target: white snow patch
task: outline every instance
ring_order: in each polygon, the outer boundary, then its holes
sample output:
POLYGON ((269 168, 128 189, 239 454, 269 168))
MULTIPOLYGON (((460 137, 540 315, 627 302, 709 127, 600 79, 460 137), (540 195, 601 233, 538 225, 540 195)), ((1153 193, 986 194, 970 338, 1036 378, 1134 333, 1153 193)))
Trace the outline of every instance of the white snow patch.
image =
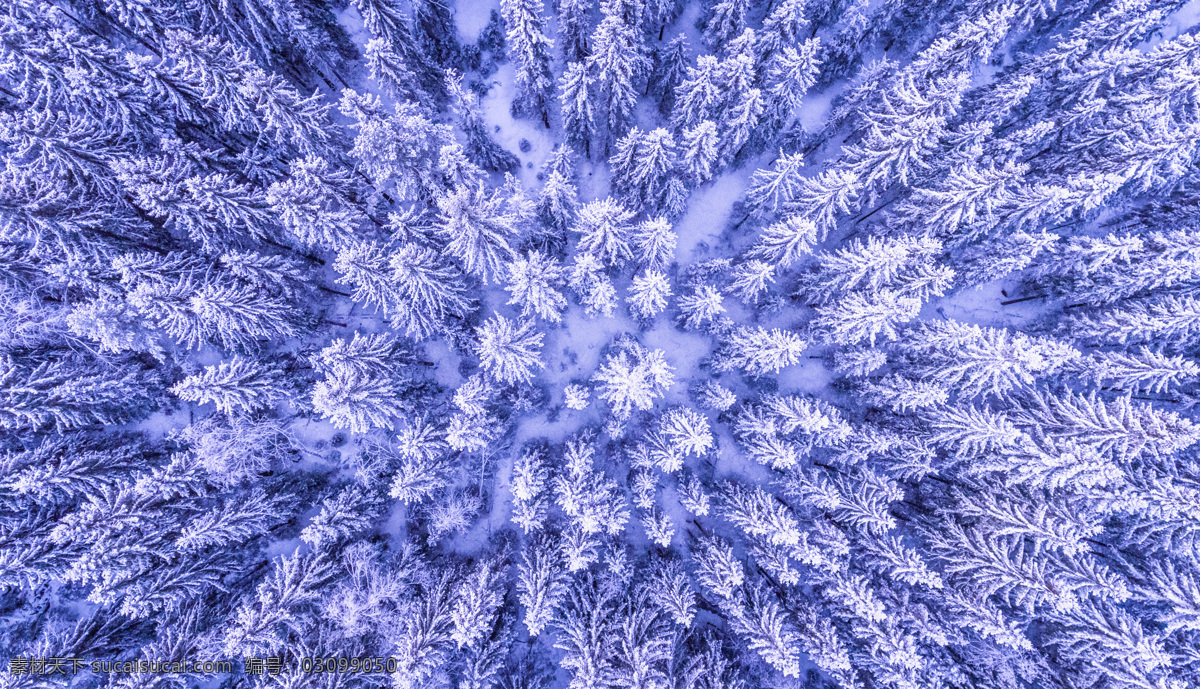
POLYGON ((456 0, 454 10, 454 19, 457 27, 460 40, 466 42, 472 42, 476 41, 488 23, 491 11, 500 9, 498 0, 456 0))
POLYGON ((492 87, 481 103, 484 119, 494 140, 504 148, 517 155, 521 162, 521 169, 517 176, 526 189, 536 189, 539 185, 536 178, 538 172, 550 156, 555 146, 551 133, 540 120, 513 118, 510 107, 516 94, 514 84, 515 70, 511 62, 500 66, 492 78, 492 87), (528 141, 531 147, 529 152, 522 152, 519 145, 522 140, 528 141))
POLYGON ((733 205, 742 198, 753 170, 748 166, 718 178, 712 183, 694 191, 689 200, 687 211, 673 227, 678 236, 676 256, 681 266, 689 264, 704 254, 708 247, 718 243, 730 217, 733 205))

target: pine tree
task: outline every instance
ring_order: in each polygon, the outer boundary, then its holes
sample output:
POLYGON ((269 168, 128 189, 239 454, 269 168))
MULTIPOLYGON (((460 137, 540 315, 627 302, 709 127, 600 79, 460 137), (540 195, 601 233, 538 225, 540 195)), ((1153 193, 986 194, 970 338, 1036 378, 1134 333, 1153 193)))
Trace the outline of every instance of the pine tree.
POLYGON ((573 229, 583 235, 579 241, 579 249, 591 255, 604 264, 618 267, 633 256, 630 244, 632 229, 630 222, 634 215, 611 198, 606 198, 586 205, 580 210, 577 223, 573 229))
POLYGON ((487 633, 502 601, 502 594, 497 590, 499 581, 503 575, 503 570, 494 563, 481 561, 459 584, 454 596, 454 602, 450 615, 452 626, 451 638, 460 649, 466 646, 473 646, 487 633))
POLYGON ((667 117, 673 108, 677 89, 688 75, 689 49, 687 37, 681 34, 668 42, 666 46, 657 49, 655 53, 654 68, 650 75, 651 93, 656 94, 660 113, 667 117))
POLYGON ((246 251, 231 251, 220 255, 219 263, 233 275, 267 293, 277 293, 291 300, 304 293, 307 281, 304 266, 298 262, 280 256, 246 251))
POLYGON ((429 337, 442 328, 448 319, 461 319, 473 310, 473 303, 466 295, 467 288, 460 272, 440 259, 434 251, 408 243, 393 254, 387 264, 385 292, 390 299, 391 313, 395 314, 397 322, 411 336, 418 338, 429 337))
POLYGON ((605 3, 602 7, 603 18, 592 34, 590 42, 591 53, 587 60, 587 69, 595 83, 596 102, 600 105, 600 118, 605 124, 605 149, 619 133, 627 130, 639 95, 638 82, 644 75, 648 67, 640 39, 636 31, 611 3, 605 3))
POLYGON ((583 145, 586 157, 591 158, 591 143, 596 140, 597 130, 592 104, 592 93, 595 81, 583 62, 569 62, 559 82, 559 97, 561 105, 563 129, 568 133, 568 139, 576 145, 583 145))
POLYGON ((658 25, 658 40, 662 42, 662 35, 667 25, 674 21, 683 9, 679 0, 647 0, 644 4, 644 16, 646 23, 646 31, 650 34, 654 33, 654 27, 658 25))
POLYGON ((1142 347, 1137 350, 1095 353, 1092 359, 1084 359, 1069 367, 1083 375, 1115 386, 1158 393, 1186 385, 1200 375, 1200 367, 1195 362, 1181 356, 1172 356, 1142 347))
POLYGON ((799 215, 792 215, 767 227, 762 233, 757 241, 747 252, 747 256, 753 259, 759 259, 782 269, 793 264, 809 253, 810 249, 817 241, 817 228, 813 223, 799 215))
POLYGON ((722 88, 719 77, 719 64, 715 57, 709 55, 699 56, 695 67, 689 68, 687 78, 677 86, 675 94, 675 105, 673 117, 677 129, 682 130, 692 129, 706 120, 713 121, 718 119, 716 109, 722 101, 722 88))
MULTIPOLYGON (((751 178, 751 185, 745 197, 755 213, 769 215, 780 211, 796 199, 804 179, 801 173, 804 163, 804 157, 799 154, 781 154, 769 170, 757 170, 751 178)), ((786 221, 798 216, 790 216, 786 221)))
POLYGON ((532 322, 527 321, 518 325, 500 315, 485 322, 477 331, 479 354, 483 368, 499 383, 509 385, 530 382, 535 375, 534 369, 544 366, 539 359, 542 345, 542 334, 534 330, 532 322))
POLYGON ((758 487, 746 487, 728 482, 722 492, 723 515, 748 535, 768 539, 772 545, 797 545, 802 539, 802 530, 791 509, 780 502, 771 494, 758 487))
POLYGON ((603 531, 614 536, 622 532, 629 515, 625 497, 615 482, 594 467, 594 449, 585 436, 567 442, 566 448, 566 471, 554 477, 553 485, 557 503, 562 510, 585 535, 597 534, 603 531))
POLYGON ((593 3, 589 0, 561 0, 557 5, 557 38, 565 60, 568 64, 583 62, 589 53, 587 40, 590 27, 590 13, 593 3))
POLYGON ((372 79, 383 86, 385 90, 394 100, 401 101, 409 100, 420 101, 425 94, 419 78, 413 71, 402 53, 397 52, 391 43, 381 37, 366 42, 366 60, 372 79))
POLYGON ((171 388, 173 393, 185 401, 203 404, 212 402, 218 411, 228 414, 239 412, 253 412, 270 406, 284 397, 287 387, 281 371, 250 359, 236 355, 228 361, 207 368, 201 373, 187 377, 171 388))
POLYGON ((553 622, 557 632, 555 647, 566 654, 560 664, 573 674, 571 685, 577 687, 597 687, 606 685, 614 675, 614 637, 616 633, 616 609, 615 592, 589 574, 579 579, 572 585, 553 622))
POLYGON ((853 346, 868 341, 873 347, 877 338, 895 339, 898 334, 897 326, 916 317, 920 309, 920 300, 908 297, 891 290, 883 290, 876 293, 851 292, 840 301, 818 310, 818 317, 812 321, 813 329, 829 342, 853 346))
POLYGON ((226 343, 243 342, 250 338, 286 338, 298 334, 300 317, 281 295, 277 295, 252 284, 238 284, 232 281, 221 286, 211 282, 202 286, 189 303, 196 316, 210 326, 216 338, 226 343))
POLYGON ((236 48, 214 36, 198 36, 179 30, 170 29, 166 32, 163 47, 164 55, 174 60, 179 67, 185 80, 200 87, 202 100, 210 109, 220 113, 223 126, 231 131, 245 131, 253 126, 255 119, 253 106, 236 88, 243 75, 253 69, 253 65, 246 51, 236 48))
POLYGON ((660 418, 659 431, 673 447, 678 452, 683 456, 704 456, 714 446, 714 440, 706 417, 688 408, 673 408, 660 418))
MULTIPOLYGON (((992 226, 999 221, 998 210, 1013 201, 1012 189, 1028 170, 1023 166, 1006 165, 998 169, 967 166, 952 170, 934 189, 915 189, 912 197, 897 207, 897 215, 912 223, 920 223, 936 236, 952 236, 963 228, 978 224, 983 228, 992 226)), ((973 235, 977 230, 971 229, 973 235)))
POLYGON ((537 251, 532 251, 522 256, 518 256, 508 267, 508 284, 505 288, 511 295, 508 304, 520 306, 523 318, 530 318, 536 316, 551 322, 559 322, 562 318, 562 313, 567 303, 565 298, 559 290, 564 284, 564 270, 557 260, 537 251))
MULTIPOLYGON (((809 297, 824 301, 841 292, 861 290, 871 293, 883 289, 893 289, 906 296, 924 296, 931 285, 920 279, 941 249, 941 244, 933 239, 904 237, 892 239, 869 238, 865 243, 853 241, 845 248, 833 253, 823 253, 817 256, 817 267, 802 279, 802 289, 809 297)), ((931 286, 935 289, 946 287, 949 277, 945 275, 931 286)))
POLYGON ((154 370, 145 370, 135 359, 124 357, 108 364, 67 351, 51 352, 45 357, 31 358, 6 354, 0 357, 0 427, 10 430, 39 430, 48 427, 64 430, 99 424, 123 423, 139 417, 146 412, 162 387, 154 370))
POLYGON ((364 433, 374 427, 394 428, 393 418, 400 416, 411 409, 412 403, 407 397, 409 379, 401 367, 402 359, 398 358, 399 352, 394 341, 382 336, 362 336, 356 333, 353 339, 336 341, 321 351, 315 361, 317 368, 326 377, 314 386, 312 396, 313 407, 339 428, 346 428, 358 433, 364 433))
POLYGON ((545 539, 537 539, 523 549, 522 562, 517 565, 518 579, 517 586, 521 603, 525 608, 524 622, 531 636, 538 636, 554 618, 556 610, 565 597, 567 592, 565 569, 556 548, 545 539))
POLYGON ((399 688, 410 689, 420 686, 446 662, 453 639, 451 635, 455 627, 451 616, 455 604, 450 573, 434 571, 428 581, 414 597, 411 613, 402 617, 397 631, 392 640, 397 658, 396 673, 393 677, 399 688))
MULTIPOLYGON (((399 458, 399 465, 390 485, 389 495, 407 504, 421 504, 448 485, 447 466, 448 445, 441 428, 431 425, 424 416, 408 420, 395 436, 395 453, 399 458)), ((367 452, 388 457, 394 453, 383 448, 369 448, 367 452)))
POLYGON ((389 314, 396 308, 399 301, 392 281, 389 276, 387 247, 383 244, 375 241, 361 240, 350 242, 341 248, 334 263, 334 268, 343 275, 337 282, 353 286, 353 297, 355 301, 389 314))
POLYGON ((620 614, 621 623, 616 635, 613 675, 614 683, 619 686, 658 686, 667 681, 668 662, 672 659, 671 646, 672 637, 667 620, 653 605, 648 605, 647 597, 643 594, 630 597, 625 601, 620 614))
POLYGON ((350 155, 358 161, 362 172, 379 192, 393 194, 401 199, 437 196, 444 188, 438 169, 439 158, 444 147, 453 141, 449 127, 432 121, 418 104, 410 102, 395 104, 392 114, 387 114, 378 98, 370 95, 362 95, 348 89, 343 92, 339 108, 344 115, 352 120, 351 128, 357 130, 350 155))
POLYGON ((441 149, 437 168, 450 188, 478 188, 484 177, 484 170, 506 174, 506 191, 512 193, 511 201, 502 201, 501 205, 514 212, 516 205, 524 204, 524 199, 517 187, 509 188, 513 183, 508 175, 521 167, 519 159, 494 141, 484 121, 478 96, 474 91, 462 88, 462 75, 455 70, 446 72, 446 88, 450 96, 453 111, 459 116, 460 125, 467 135, 466 147, 452 141, 441 149))
POLYGON ((526 112, 539 114, 549 128, 547 104, 552 94, 554 82, 550 67, 551 41, 545 36, 544 22, 540 14, 541 4, 535 0, 504 0, 501 4, 501 10, 507 28, 507 43, 510 57, 516 65, 516 82, 522 107, 526 112))
POLYGON ((729 287, 730 291, 747 304, 752 304, 758 301, 759 297, 769 289, 769 284, 775 281, 775 269, 771 264, 758 260, 752 260, 735 266, 729 287))
POLYGON ((349 173, 333 169, 323 158, 307 157, 292 163, 290 176, 284 181, 272 184, 267 191, 266 200, 278 216, 283 227, 305 245, 333 248, 342 246, 357 234, 362 223, 367 219, 364 212, 354 200, 357 190, 349 173))
POLYGON ((456 37, 455 24, 449 7, 439 0, 417 0, 412 3, 414 10, 414 35, 424 54, 440 67, 445 68, 453 64, 460 53, 460 47, 456 37))
POLYGON ((807 15, 807 0, 782 0, 769 11, 763 22, 758 47, 760 54, 764 60, 783 47, 796 43, 804 34, 809 33, 810 22, 807 15))
POLYGON ((1200 299, 1174 294, 1134 301, 1069 318, 1062 325, 1062 331, 1084 340, 1104 343, 1151 342, 1168 347, 1172 352, 1195 342, 1200 331, 1200 299))
POLYGON ((515 255, 509 241, 516 233, 515 218, 503 209, 498 195, 488 196, 481 185, 473 190, 464 188, 447 194, 437 200, 440 211, 440 234, 447 240, 446 250, 460 262, 466 272, 481 277, 485 282, 503 276, 503 265, 515 255))
POLYGON ((677 154, 674 140, 670 132, 662 128, 658 128, 642 136, 637 147, 635 161, 628 175, 628 184, 636 198, 640 199, 642 204, 653 209, 663 209, 667 204, 672 181, 676 178, 677 162, 677 154))
POLYGON ((513 466, 512 489, 514 504, 512 520, 527 533, 543 528, 549 507, 549 502, 545 494, 547 490, 550 473, 543 448, 535 446, 525 450, 513 466))
POLYGON ((353 4, 362 17, 365 28, 374 36, 383 38, 389 46, 406 45, 410 41, 407 19, 403 10, 398 3, 393 0, 353 0, 353 4))
POLYGON ((680 312, 680 322, 686 329, 698 329, 713 321, 717 317, 726 312, 723 303, 723 294, 711 285, 701 285, 690 294, 681 296, 678 301, 680 312))
POLYGON ((750 648, 758 652, 762 659, 785 676, 798 677, 800 672, 796 633, 791 629, 785 612, 765 589, 757 586, 748 589, 745 609, 737 611, 729 617, 732 627, 745 637, 750 648))
POLYGON ((635 407, 642 410, 649 410, 653 405, 654 399, 675 382, 671 367, 666 364, 661 350, 650 350, 634 344, 621 348, 613 354, 607 357, 604 363, 593 376, 592 381, 598 384, 598 395, 609 404, 613 414, 619 417, 627 417, 635 407))
POLYGON ((672 294, 669 280, 663 272, 647 270, 634 278, 630 287, 630 293, 626 300, 629 305, 630 313, 640 319, 652 319, 664 310, 667 306, 667 300, 672 294))
POLYGON ((683 132, 682 150, 680 154, 680 165, 683 172, 696 184, 701 184, 709 180, 714 176, 719 158, 718 135, 716 124, 710 120, 704 120, 683 132))
POLYGON ((818 56, 820 48, 820 38, 815 38, 801 43, 797 48, 786 44, 772 56, 764 83, 764 89, 768 103, 767 109, 772 120, 786 126, 807 92, 816 82, 820 67, 818 56))
POLYGON ((603 315, 607 317, 612 315, 616 307, 617 293, 611 280, 603 271, 604 267, 594 255, 590 254, 579 255, 569 273, 568 284, 577 293, 589 316, 603 315))
POLYGON ((969 398, 987 394, 1004 397, 1014 390, 1029 389, 1039 378, 1051 376, 1069 366, 1080 356, 1078 351, 1069 345, 1046 338, 1035 338, 1001 329, 967 326, 952 320, 922 325, 906 334, 900 347, 912 357, 914 372, 925 380, 934 381, 956 389, 962 397, 969 398))
POLYGON ((676 560, 666 560, 655 565, 652 569, 649 594, 652 602, 678 625, 689 627, 694 619, 696 612, 696 596, 680 561, 676 560))
POLYGON ((381 512, 382 500, 359 485, 351 485, 341 490, 334 496, 323 501, 321 510, 301 533, 301 540, 318 550, 363 533, 370 527, 381 512))
POLYGON ((715 53, 730 39, 741 33, 746 24, 746 15, 749 8, 749 0, 721 0, 713 5, 705 22, 704 33, 705 42, 715 53))
POLYGON ((802 213, 817 226, 819 237, 823 239, 835 226, 839 215, 849 213, 858 208, 858 201, 863 192, 863 186, 858 173, 834 168, 825 170, 815 177, 805 179, 800 182, 788 210, 802 213))
POLYGON ((281 143, 286 141, 304 153, 311 154, 321 152, 329 141, 329 123, 327 113, 330 106, 322 103, 319 91, 305 98, 279 76, 255 68, 243 76, 238 88, 244 97, 253 104, 260 116, 266 131, 272 133, 276 142, 281 143))
POLYGON ((673 260, 677 241, 677 237, 670 224, 665 218, 657 217, 645 221, 639 224, 632 234, 632 240, 639 264, 648 271, 664 271, 673 260))
POLYGON ((721 150, 721 161, 727 165, 732 163, 751 141, 766 110, 766 106, 760 89, 752 88, 739 95, 731 107, 727 109, 720 125, 719 149, 721 150))
POLYGON ((1129 397, 1120 397, 1107 404, 1094 394, 1085 396, 1066 393, 1056 397, 1034 394, 1022 416, 1028 424, 1049 438, 1077 442, 1091 447, 1103 455, 1110 455, 1121 461, 1142 455, 1164 456, 1191 446, 1200 438, 1200 428, 1189 419, 1142 404, 1134 404, 1129 397))
POLYGON ((573 222, 578 210, 578 190, 575 184, 575 162, 571 150, 564 146, 558 146, 547 165, 546 176, 543 186, 538 196, 537 207, 538 216, 553 232, 552 246, 565 241, 566 231, 573 222))
POLYGON ((703 588, 719 604, 732 599, 745 581, 745 571, 742 563, 735 555, 728 542, 716 536, 703 536, 698 539, 692 551, 692 555, 695 567, 695 575, 703 588))

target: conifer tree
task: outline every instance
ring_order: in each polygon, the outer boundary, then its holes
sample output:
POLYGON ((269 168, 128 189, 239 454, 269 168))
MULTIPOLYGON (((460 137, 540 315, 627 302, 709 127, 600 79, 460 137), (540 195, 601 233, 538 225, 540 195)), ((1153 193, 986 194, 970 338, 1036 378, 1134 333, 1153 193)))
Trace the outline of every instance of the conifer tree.
POLYGON ((367 63, 372 79, 383 86, 386 92, 395 100, 420 100, 424 93, 419 77, 415 74, 402 54, 398 53, 392 46, 383 39, 377 38, 368 42, 366 46, 367 63))
POLYGON ((591 26, 590 15, 592 4, 589 0, 563 0, 557 4, 557 40, 566 63, 581 62, 589 55, 588 37, 591 26))
POLYGON ((474 189, 465 188, 449 192, 437 200, 440 213, 439 233, 446 239, 446 250, 457 259, 468 274, 478 275, 484 282, 503 276, 503 265, 515 255, 509 240, 515 235, 514 218, 501 207, 501 199, 496 195, 487 195, 481 186, 474 189))
POLYGON ((578 295, 588 314, 593 317, 598 315, 611 316, 616 306, 616 290, 610 278, 603 272, 604 267, 595 256, 589 253, 578 256, 569 273, 568 284, 578 295))
POLYGON ((384 288, 399 325, 403 326, 407 334, 418 339, 428 337, 438 331, 448 319, 461 319, 473 310, 473 304, 466 295, 466 286, 460 271, 440 260, 432 250, 408 243, 393 254, 388 262, 384 288))
POLYGON ((675 383, 671 367, 664 362, 662 350, 649 350, 639 345, 631 344, 620 348, 615 353, 609 356, 593 376, 593 381, 598 384, 600 397, 608 402, 613 413, 619 417, 627 417, 635 407, 644 410, 651 409, 655 397, 661 395, 663 390, 675 383))
POLYGON ((508 267, 508 284, 505 288, 511 295, 508 304, 520 306, 523 317, 528 318, 535 316, 553 322, 560 322, 566 303, 566 299, 559 290, 564 284, 564 271, 558 261, 537 251, 532 251, 523 256, 518 256, 508 267))
POLYGON ((502 597, 496 589, 503 572, 495 563, 481 562, 458 585, 450 615, 452 626, 451 638, 460 649, 465 646, 473 646, 487 633, 502 601, 502 597))
POLYGON ((559 96, 562 113, 563 128, 567 131, 569 140, 576 144, 583 146, 586 157, 591 158, 591 146, 596 137, 598 131, 592 104, 592 91, 596 80, 589 73, 588 69, 583 62, 569 62, 559 82, 559 96))
POLYGON ((708 55, 698 57, 696 66, 689 68, 687 78, 676 87, 673 119, 677 129, 684 130, 694 128, 705 120, 715 121, 718 117, 715 110, 722 101, 722 88, 718 71, 719 65, 715 57, 708 55))
POLYGON ((805 256, 816 242, 818 231, 814 224, 801 216, 793 215, 771 225, 764 230, 757 241, 747 252, 748 257, 762 260, 781 269, 790 266, 805 256))
POLYGON ((531 114, 539 114, 549 129, 547 105, 553 91, 553 78, 550 67, 551 41, 545 36, 540 4, 535 0, 505 0, 501 4, 501 11, 508 29, 507 41, 510 57, 517 66, 516 83, 521 95, 522 108, 531 114))
POLYGON ((795 200, 804 179, 801 173, 804 163, 803 156, 796 154, 785 154, 774 161, 770 170, 757 170, 751 178, 751 185, 747 193, 747 200, 753 207, 755 212, 765 215, 773 214, 779 211, 795 200))
POLYGON ((604 264, 618 267, 633 256, 630 244, 632 229, 630 222, 635 215, 610 198, 606 198, 586 205, 580 210, 577 224, 573 229, 583 235, 579 241, 579 249, 591 255, 604 264))
POLYGON ((661 113, 665 116, 669 114, 673 108, 677 89, 687 76, 689 57, 689 48, 686 36, 680 35, 668 42, 666 46, 658 48, 655 53, 654 67, 650 77, 652 86, 651 93, 656 95, 661 113))
POLYGON ((529 382, 534 376, 534 369, 544 366, 539 359, 542 344, 542 334, 534 330, 532 322, 527 321, 518 325, 500 316, 487 321, 477 330, 479 354, 483 368, 499 383, 508 385, 529 382))
POLYGON ((313 407, 337 427, 363 434, 372 428, 382 427, 390 429, 394 427, 393 419, 412 409, 412 401, 406 399, 409 379, 402 366, 401 352, 395 342, 384 336, 365 336, 355 333, 353 340, 338 340, 321 351, 315 361, 318 370, 325 378, 314 386, 312 394, 313 407))
POLYGON ((539 539, 529 544, 524 550, 522 562, 518 564, 518 589, 521 603, 525 607, 524 622, 531 635, 538 636, 554 618, 555 610, 563 600, 567 592, 565 569, 562 564, 557 549, 544 539, 539 539))
POLYGON ((639 93, 639 81, 644 77, 648 67, 640 38, 628 18, 622 16, 616 3, 603 3, 602 8, 602 18, 591 36, 590 45, 591 52, 587 60, 587 69, 595 85, 595 98, 600 107, 599 118, 605 125, 603 141, 606 155, 608 146, 619 133, 627 131, 639 93))
POLYGON ((649 271, 663 271, 673 262, 677 237, 670 224, 665 218, 657 217, 645 221, 639 224, 632 234, 632 241, 639 264, 649 271))
POLYGON ((680 312, 680 322, 686 329, 698 329, 710 323, 721 314, 725 313, 726 309, 723 305, 723 296, 720 291, 710 285, 702 285, 691 293, 681 296, 678 301, 680 312))
POLYGON ((701 184, 709 180, 714 176, 719 157, 718 134, 716 124, 710 120, 704 120, 683 132, 682 147, 680 154, 680 163, 682 171, 696 184, 701 184))
POLYGON ((287 389, 280 370, 265 366, 253 360, 235 355, 229 361, 208 367, 201 373, 187 377, 171 388, 172 392, 183 400, 203 404, 212 402, 219 412, 229 414, 240 412, 251 412, 268 407, 283 397, 287 389))
POLYGON ((304 244, 334 248, 340 246, 355 235, 367 216, 353 198, 357 191, 350 173, 334 170, 325 160, 317 157, 307 157, 294 162, 291 167, 291 174, 285 181, 272 184, 268 189, 266 200, 278 216, 283 227, 304 244))
POLYGON ((648 270, 634 277, 627 300, 631 314, 638 318, 650 320, 667 308, 667 300, 672 294, 669 279, 661 272, 648 270))
POLYGON ((109 367, 94 359, 60 350, 56 356, 35 359, 7 354, 0 358, 0 427, 9 430, 40 430, 48 427, 63 430, 85 427, 97 424, 120 423, 136 418, 146 411, 161 389, 157 374, 152 370, 144 370, 136 360, 128 357, 118 358, 114 366, 109 367))
POLYGON ((746 23, 746 16, 750 3, 746 0, 721 0, 712 6, 710 13, 705 22, 704 36, 707 44, 714 52, 721 48, 728 40, 741 33, 746 23))

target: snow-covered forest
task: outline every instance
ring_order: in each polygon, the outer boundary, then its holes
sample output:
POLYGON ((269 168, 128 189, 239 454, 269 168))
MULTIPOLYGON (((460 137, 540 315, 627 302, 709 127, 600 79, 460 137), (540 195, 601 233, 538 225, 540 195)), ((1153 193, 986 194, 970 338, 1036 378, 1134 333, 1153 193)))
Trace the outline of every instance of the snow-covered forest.
POLYGON ((0 687, 150 689, 873 689, 1186 689, 1200 684, 1200 0, 206 0, 4 0, 0 5, 0 666, 0 687), (234 660, 234 671, 106 672, 89 662, 234 660))

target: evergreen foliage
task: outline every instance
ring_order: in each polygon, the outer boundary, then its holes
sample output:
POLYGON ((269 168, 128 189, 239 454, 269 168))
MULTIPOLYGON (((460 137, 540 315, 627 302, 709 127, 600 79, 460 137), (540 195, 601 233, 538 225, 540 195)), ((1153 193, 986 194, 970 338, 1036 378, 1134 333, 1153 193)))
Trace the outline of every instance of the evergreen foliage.
POLYGON ((499 0, 489 6, 449 0, 11 0, 0 5, 0 647, 12 689, 238 687, 456 689, 978 688, 1171 689, 1200 686, 1200 170, 1200 42, 1193 3, 1158 0, 1071 1, 499 0), (178 672, 98 671, 142 661, 192 663, 178 672))

